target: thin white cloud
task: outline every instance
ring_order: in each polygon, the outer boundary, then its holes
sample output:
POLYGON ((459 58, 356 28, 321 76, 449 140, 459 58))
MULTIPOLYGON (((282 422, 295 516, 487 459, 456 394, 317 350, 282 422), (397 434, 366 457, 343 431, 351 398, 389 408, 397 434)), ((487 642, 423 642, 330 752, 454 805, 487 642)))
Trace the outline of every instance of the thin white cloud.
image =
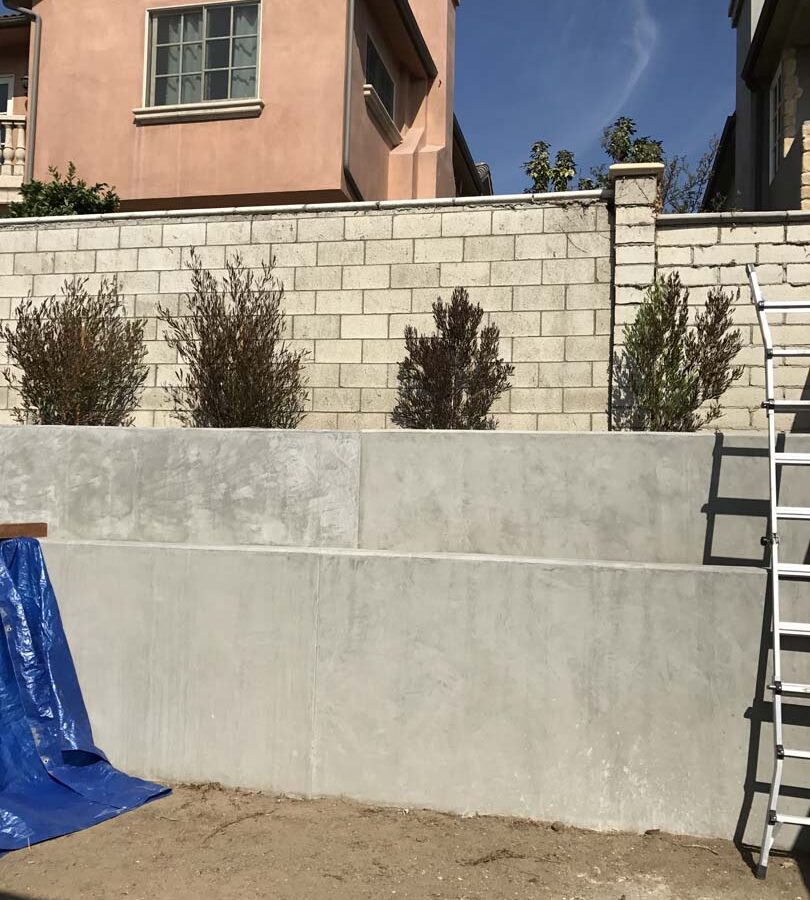
POLYGON ((649 66, 658 41, 659 33, 658 25, 651 13, 648 4, 648 0, 631 0, 631 5, 634 9, 634 18, 629 37, 627 42, 634 56, 634 61, 619 97, 615 102, 615 114, 619 114, 634 92, 649 66))
POLYGON ((659 39, 659 26, 651 12, 647 0, 626 0, 630 15, 623 27, 627 29, 628 35, 626 39, 615 46, 625 60, 621 79, 602 81, 602 103, 593 104, 589 115, 581 123, 571 143, 582 151, 599 137, 603 128, 627 112, 627 105, 651 64, 659 39))

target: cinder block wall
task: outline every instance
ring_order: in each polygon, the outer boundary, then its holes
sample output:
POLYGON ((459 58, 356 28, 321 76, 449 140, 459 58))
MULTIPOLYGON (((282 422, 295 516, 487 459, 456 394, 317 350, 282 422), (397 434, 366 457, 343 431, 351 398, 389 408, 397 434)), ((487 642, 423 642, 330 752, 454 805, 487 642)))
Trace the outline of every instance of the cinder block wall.
MULTIPOLYGON (((742 330, 743 348, 737 359, 744 367, 743 377, 727 391, 723 399, 724 413, 719 426, 728 429, 765 428, 765 413, 761 407, 764 397, 763 345, 750 293, 745 265, 755 262, 765 298, 776 300, 794 300, 810 298, 810 213, 791 213, 726 214, 658 217, 656 234, 656 258, 658 274, 664 276, 677 271, 690 292, 690 299, 695 307, 704 303, 710 290, 717 287, 740 293, 735 308, 735 324, 742 330)), ((769 315, 776 344, 788 346, 810 346, 810 312, 769 315)), ((777 395, 789 399, 807 398, 809 386, 807 359, 781 360, 777 368, 777 395)), ((799 431, 809 431, 807 415, 780 416, 779 426, 799 431)))
MULTIPOLYGON (((251 267, 273 258, 285 287, 291 341, 309 352, 310 409, 304 428, 387 428, 395 399, 397 363, 404 357, 404 326, 433 330, 431 306, 439 295, 448 300, 453 288, 462 284, 500 327, 502 354, 516 365, 512 391, 496 407, 501 429, 600 430, 607 427, 607 393, 611 322, 611 226, 607 196, 591 193, 540 200, 529 196, 461 206, 442 204, 380 208, 374 204, 322 211, 280 210, 273 213, 101 220, 0 226, 0 318, 8 320, 21 297, 44 298, 58 292, 67 277, 86 277, 93 291, 102 278, 119 275, 128 315, 146 317, 150 371, 136 425, 171 425, 170 403, 162 386, 174 382, 179 361, 164 340, 155 312, 159 302, 177 313, 190 286, 188 260, 193 247, 207 267, 220 273, 227 257, 239 253, 251 267)), ((14 398, 5 386, 0 387, 0 422, 10 421, 14 398)))
MULTIPOLYGON (((772 299, 797 299, 810 297, 810 214, 801 211, 785 212, 660 215, 656 209, 660 165, 615 166, 615 241, 613 357, 622 355, 625 327, 634 320, 646 289, 656 276, 666 277, 676 271, 689 290, 692 313, 703 306, 713 287, 739 293, 734 310, 735 325, 742 330, 743 347, 736 361, 744 367, 743 376, 722 397, 723 415, 711 427, 746 430, 765 427, 763 346, 748 284, 746 264, 756 264, 765 295, 772 299)), ((776 342, 789 346, 810 346, 810 315, 770 316, 776 342)), ((798 359, 778 367, 777 383, 782 397, 793 399, 807 396, 808 378, 807 359, 798 359)), ((780 416, 779 427, 794 431, 810 431, 807 415, 780 416)), ((622 401, 613 385, 613 404, 618 409, 622 401)))
MULTIPOLYGON (((744 265, 756 262, 766 294, 774 299, 810 296, 810 212, 661 215, 656 211, 661 164, 613 166, 613 191, 483 198, 467 203, 451 201, 241 210, 134 218, 130 215, 55 221, 0 221, 0 320, 9 321, 17 302, 29 293, 38 300, 58 292, 66 278, 85 277, 92 291, 103 278, 118 274, 128 316, 146 317, 150 371, 136 425, 176 425, 164 387, 175 382, 179 361, 167 345, 155 313, 158 302, 179 313, 190 285, 188 262, 193 247, 205 265, 221 275, 226 258, 238 252, 251 267, 273 258, 285 289, 290 341, 308 352, 309 409, 304 428, 387 428, 395 401, 397 365, 404 355, 404 326, 433 330, 431 306, 438 296, 448 299, 455 286, 465 286, 501 330, 501 353, 515 365, 512 390, 494 407, 500 429, 605 431, 612 408, 619 408, 610 361, 621 356, 625 331, 654 277, 678 271, 697 309, 713 286, 741 292, 734 318, 743 331, 743 377, 723 397, 724 416, 715 424, 727 430, 763 427, 763 354, 744 265)), ((810 345, 810 316, 791 315, 789 325, 775 318, 777 340, 790 345, 810 345)), ((787 398, 806 395, 806 360, 780 367, 780 383, 787 398)), ((0 423, 9 422, 16 397, 0 382, 0 423)), ((780 423, 793 430, 810 431, 805 416, 780 423)), ((0 342, 0 366, 8 360, 0 342)))

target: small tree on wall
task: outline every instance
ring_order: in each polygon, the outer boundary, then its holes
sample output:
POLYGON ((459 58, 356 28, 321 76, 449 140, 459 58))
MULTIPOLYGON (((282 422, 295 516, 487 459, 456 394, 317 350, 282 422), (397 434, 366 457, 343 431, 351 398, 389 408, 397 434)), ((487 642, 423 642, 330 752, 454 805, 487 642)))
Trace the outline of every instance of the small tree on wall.
POLYGON ((658 280, 649 288, 633 323, 624 328, 624 349, 616 362, 617 402, 614 416, 617 427, 632 430, 693 432, 715 420, 722 414, 719 398, 742 374, 743 368, 732 364, 742 346, 740 329, 734 329, 732 307, 736 296, 719 288, 711 289, 704 309, 696 313, 693 326, 689 327, 689 292, 682 286, 678 273, 666 277, 658 280))
POLYGON ((499 357, 499 329, 493 324, 479 330, 483 316, 481 307, 470 302, 468 292, 459 286, 454 290, 450 303, 445 305, 440 298, 432 305, 436 334, 420 336, 412 325, 405 328, 406 359, 399 364, 398 378, 399 386, 392 421, 403 428, 420 429, 447 429, 490 430, 496 428, 496 420, 488 414, 494 402, 507 390, 514 367, 499 357))
POLYGON ((18 422, 31 424, 113 426, 130 424, 148 371, 144 361, 146 354, 144 339, 145 320, 125 319, 116 281, 103 281, 95 297, 87 291, 87 279, 75 279, 64 284, 61 298, 51 297, 38 306, 30 297, 16 308, 14 329, 7 326, 0 331, 0 337, 6 341, 9 361, 17 370, 5 369, 4 376, 9 385, 19 393, 20 405, 12 411, 18 422))
POLYGON ((192 274, 192 292, 187 298, 187 315, 176 316, 160 305, 157 316, 168 327, 165 334, 168 345, 177 350, 180 360, 188 368, 178 371, 178 384, 167 389, 174 405, 174 416, 187 426, 230 428, 295 428, 304 416, 307 394, 303 369, 306 352, 292 350, 284 339, 286 324, 282 306, 284 287, 273 275, 272 263, 263 265, 261 275, 246 267, 238 254, 226 262, 226 274, 221 281, 202 265, 197 255, 192 251, 190 266, 192 274))

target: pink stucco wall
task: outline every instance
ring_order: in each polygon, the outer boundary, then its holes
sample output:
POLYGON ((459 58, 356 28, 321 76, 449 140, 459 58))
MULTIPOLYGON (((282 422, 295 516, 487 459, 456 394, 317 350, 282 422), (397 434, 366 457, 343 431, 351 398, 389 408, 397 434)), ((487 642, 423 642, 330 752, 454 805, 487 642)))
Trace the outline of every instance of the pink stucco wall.
POLYGON ((456 13, 459 0, 409 0, 438 70, 438 75, 433 84, 423 111, 424 117, 424 143, 420 152, 418 197, 440 197, 453 196, 455 191, 452 156, 455 71, 456 13))
POLYGON ((142 126, 133 125, 133 109, 144 106, 144 78, 147 10, 178 5, 177 0, 116 0, 113 16, 109 0, 84 0, 80 6, 55 0, 40 0, 36 9, 43 17, 43 51, 36 174, 42 176, 50 164, 63 166, 72 159, 86 179, 112 182, 130 206, 205 205, 220 199, 235 202, 258 202, 273 195, 296 199, 308 193, 338 199, 341 183, 342 119, 346 21, 346 0, 332 0, 328 3, 302 4, 297 0, 263 0, 259 96, 266 104, 260 118, 142 126))
MULTIPOLYGON (((259 94, 265 105, 259 118, 136 126, 132 110, 144 106, 147 10, 199 4, 170 0, 83 0, 79 5, 58 0, 38 0, 35 7, 44 21, 36 177, 44 177, 49 166, 75 162, 82 177, 114 184, 128 209, 340 200, 350 195, 343 173, 343 147, 348 0, 308 3, 297 0, 263 0, 259 94)), ((400 87, 397 120, 406 140, 393 153, 368 114, 362 92, 365 33, 377 27, 363 0, 357 0, 352 59, 352 99, 350 170, 365 199, 399 199, 452 195, 452 83, 455 0, 412 0, 413 8, 441 75, 433 83, 415 80, 397 61, 397 46, 383 46, 400 87)))

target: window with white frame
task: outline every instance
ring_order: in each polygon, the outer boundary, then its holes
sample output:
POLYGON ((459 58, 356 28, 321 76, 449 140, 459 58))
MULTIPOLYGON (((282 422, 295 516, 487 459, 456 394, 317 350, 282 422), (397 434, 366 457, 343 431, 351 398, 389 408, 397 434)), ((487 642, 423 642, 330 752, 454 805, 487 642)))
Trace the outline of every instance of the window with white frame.
POLYGON ((14 76, 10 75, 6 76, 0 74, 0 115, 11 115, 12 111, 14 92, 14 76))
POLYGON ((259 50, 260 4, 255 2, 213 4, 163 11, 155 11, 150 14, 150 55, 148 104, 155 107, 173 105, 256 98, 259 50))
POLYGON ((785 128, 784 123, 784 100, 782 67, 780 66, 775 75, 770 87, 769 98, 769 177, 772 181, 780 166, 784 153, 785 128))

